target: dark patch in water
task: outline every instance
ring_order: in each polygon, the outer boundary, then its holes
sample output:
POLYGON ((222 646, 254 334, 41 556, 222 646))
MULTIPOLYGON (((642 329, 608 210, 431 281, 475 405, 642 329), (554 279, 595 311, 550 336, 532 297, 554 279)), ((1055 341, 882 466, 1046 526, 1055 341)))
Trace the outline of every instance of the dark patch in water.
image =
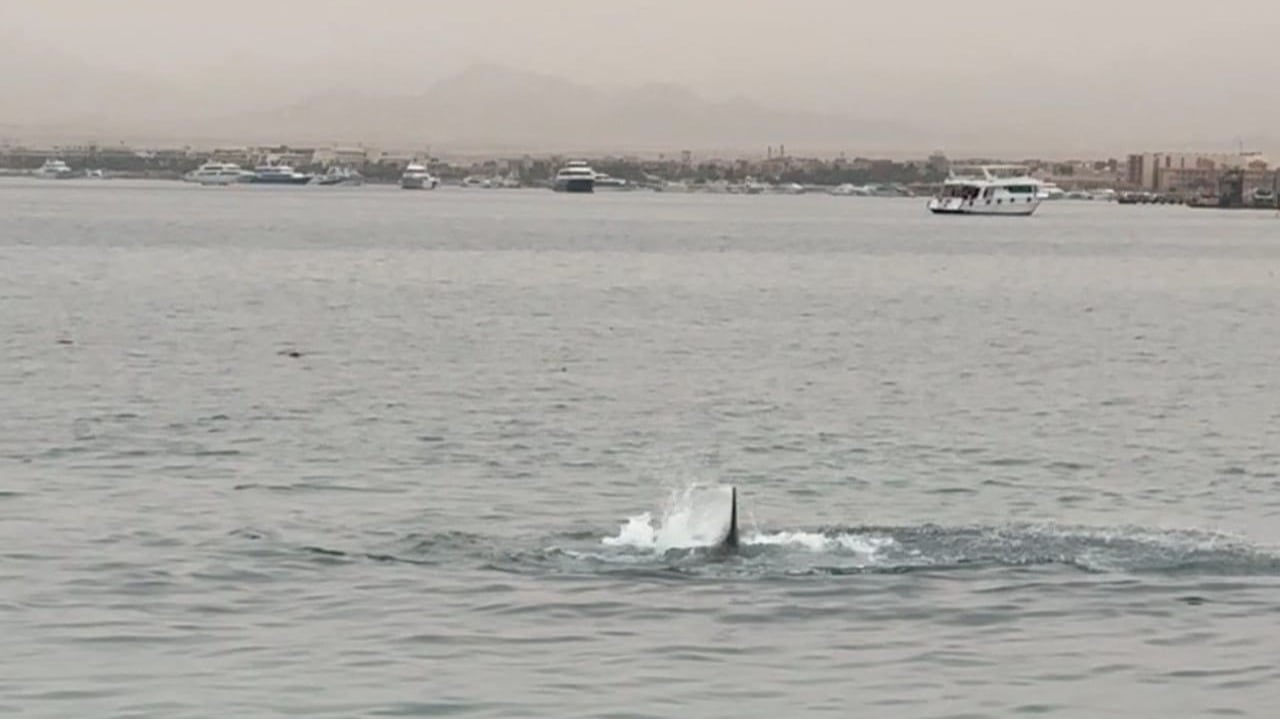
POLYGON ((982 463, 989 466, 1004 467, 1013 467, 1031 465, 1032 461, 1026 459, 1006 457, 1004 458, 995 458, 982 463))
POLYGON ((300 549, 306 552, 325 556, 338 557, 345 557, 349 556, 346 552, 313 546, 305 546, 300 549))

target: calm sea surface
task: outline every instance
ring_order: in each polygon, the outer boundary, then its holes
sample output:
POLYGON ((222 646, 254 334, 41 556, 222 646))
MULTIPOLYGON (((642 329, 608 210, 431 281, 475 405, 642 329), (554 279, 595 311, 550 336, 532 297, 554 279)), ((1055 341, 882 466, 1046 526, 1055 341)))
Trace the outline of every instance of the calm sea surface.
POLYGON ((1274 717, 1280 694, 1280 220, 1274 214, 1056 201, 1029 219, 933 218, 918 199, 438 190, 421 194, 385 188, 203 188, 161 181, 0 181, 0 714, 24 717, 734 717, 1274 717), (736 557, 681 547, 683 494, 693 485, 737 485, 746 543, 736 557))

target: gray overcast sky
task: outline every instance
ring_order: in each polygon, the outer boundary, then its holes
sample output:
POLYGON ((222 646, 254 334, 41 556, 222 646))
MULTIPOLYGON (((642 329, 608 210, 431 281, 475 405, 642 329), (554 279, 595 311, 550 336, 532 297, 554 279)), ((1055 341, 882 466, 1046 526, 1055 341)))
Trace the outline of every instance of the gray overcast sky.
MULTIPOLYGON (((1214 4, 1176 0, 1071 0, 1067 2, 959 3, 952 0, 513 0, 4 0, 0 7, 0 85, 67 83, 75 76, 100 89, 113 83, 169 83, 213 97, 225 108, 287 104, 320 92, 339 90, 412 94, 476 62, 489 62, 604 87, 660 82, 678 83, 714 100, 739 95, 776 107, 910 120, 919 126, 962 127, 971 133, 1019 122, 1034 141, 1060 148, 1103 151, 1144 141, 1191 146, 1273 143, 1280 127, 1280 95, 1271 86, 1280 64, 1280 1, 1222 0, 1214 4)), ((0 107, 0 124, 43 115, 0 107)))

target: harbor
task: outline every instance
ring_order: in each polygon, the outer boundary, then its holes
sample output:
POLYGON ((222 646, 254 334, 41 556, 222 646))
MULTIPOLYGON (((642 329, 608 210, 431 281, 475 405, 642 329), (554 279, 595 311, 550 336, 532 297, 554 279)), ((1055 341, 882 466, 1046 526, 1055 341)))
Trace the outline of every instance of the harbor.
POLYGON ((208 186, 240 185, 296 185, 338 187, 369 184, 428 190, 448 186, 470 189, 551 189, 573 192, 638 191, 680 193, 801 195, 814 193, 848 197, 940 197, 959 168, 979 166, 1015 167, 1033 184, 1038 200, 1112 201, 1124 205, 1174 204, 1200 208, 1277 209, 1278 172, 1258 153, 1216 154, 1134 154, 1122 159, 1068 160, 982 158, 954 160, 939 152, 916 158, 818 157, 788 155, 784 145, 768 146, 761 156, 697 157, 689 150, 651 156, 624 155, 570 156, 559 154, 479 157, 453 156, 428 150, 382 150, 366 147, 304 147, 288 145, 208 148, 148 148, 89 144, 44 147, 0 144, 0 176, 58 180, 80 179, 139 179, 188 182, 208 186))

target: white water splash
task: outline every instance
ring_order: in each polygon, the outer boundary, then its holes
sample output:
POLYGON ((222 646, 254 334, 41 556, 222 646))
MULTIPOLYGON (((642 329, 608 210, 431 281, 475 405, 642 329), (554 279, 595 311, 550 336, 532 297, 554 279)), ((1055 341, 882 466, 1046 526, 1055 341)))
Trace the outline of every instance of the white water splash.
POLYGON ((730 522, 731 488, 726 486, 708 487, 694 483, 673 492, 660 520, 655 522, 649 512, 631 518, 620 528, 619 535, 602 539, 605 545, 655 550, 661 552, 676 549, 713 546, 723 540, 730 522))
POLYGON ((839 534, 832 536, 819 533, 798 531, 794 532, 783 531, 774 533, 759 533, 743 538, 743 544, 749 545, 778 546, 804 549, 814 552, 843 552, 867 556, 871 556, 884 547, 893 544, 893 539, 889 537, 877 537, 854 534, 839 534))
MULTIPOLYGON (((624 547, 664 552, 668 550, 712 546, 723 540, 728 528, 732 488, 725 486, 708 487, 694 483, 672 492, 660 520, 655 521, 650 512, 630 517, 615 536, 606 537, 601 541, 605 546, 624 547)), ((816 553, 845 553, 870 558, 883 548, 894 543, 893 538, 844 533, 831 535, 805 531, 755 532, 748 534, 743 528, 740 542, 747 546, 767 546, 805 550, 816 553)))

